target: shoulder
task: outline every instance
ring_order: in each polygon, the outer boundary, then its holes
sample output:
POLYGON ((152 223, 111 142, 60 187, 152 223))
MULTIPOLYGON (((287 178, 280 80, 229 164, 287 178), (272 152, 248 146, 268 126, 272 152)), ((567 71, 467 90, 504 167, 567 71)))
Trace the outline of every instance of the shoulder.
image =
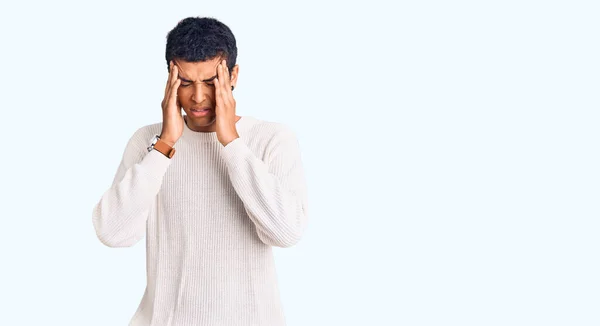
POLYGON ((249 121, 247 128, 247 132, 249 137, 262 142, 267 142, 275 141, 282 138, 296 138, 295 132, 291 126, 285 123, 266 120, 251 117, 247 117, 249 121))
POLYGON ((251 118, 252 121, 245 125, 247 134, 244 137, 247 144, 254 152, 257 156, 266 161, 278 156, 283 155, 295 158, 300 151, 300 145, 294 129, 286 123, 264 120, 255 118, 251 118))

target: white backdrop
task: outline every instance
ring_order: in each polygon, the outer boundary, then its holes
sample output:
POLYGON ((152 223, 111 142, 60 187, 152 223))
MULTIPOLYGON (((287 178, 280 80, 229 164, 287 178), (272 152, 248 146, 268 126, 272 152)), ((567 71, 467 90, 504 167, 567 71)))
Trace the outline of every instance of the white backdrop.
POLYGON ((600 157, 598 147, 600 64, 598 2, 572 1, 456 1, 366 2, 304 1, 295 5, 278 2, 166 1, 160 4, 125 2, 14 2, 0 4, 1 116, 0 325, 126 325, 139 303, 145 286, 145 242, 123 249, 106 248, 96 239, 91 219, 92 209, 112 180, 128 138, 138 128, 161 120, 160 104, 167 75, 164 53, 167 32, 187 16, 212 16, 229 25, 238 40, 239 81, 235 91, 239 114, 290 124, 301 142, 310 198, 310 222, 306 235, 296 247, 275 250, 282 298, 289 326, 420 325, 600 325, 599 236, 600 157))

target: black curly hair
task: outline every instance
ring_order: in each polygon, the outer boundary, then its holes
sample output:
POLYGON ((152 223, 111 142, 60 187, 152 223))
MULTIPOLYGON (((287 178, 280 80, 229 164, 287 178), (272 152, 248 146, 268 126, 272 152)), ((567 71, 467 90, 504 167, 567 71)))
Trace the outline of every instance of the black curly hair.
POLYGON ((236 64, 237 52, 236 40, 230 28, 215 18, 209 17, 189 17, 182 20, 168 33, 165 56, 167 64, 167 69, 169 72, 169 62, 173 59, 179 59, 190 62, 206 61, 219 57, 226 60, 229 73, 236 64))

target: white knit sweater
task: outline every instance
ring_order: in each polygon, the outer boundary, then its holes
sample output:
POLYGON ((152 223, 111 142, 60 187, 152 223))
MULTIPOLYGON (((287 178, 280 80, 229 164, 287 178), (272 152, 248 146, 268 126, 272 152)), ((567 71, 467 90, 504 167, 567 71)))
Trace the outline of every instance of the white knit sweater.
POLYGON ((294 133, 284 124, 243 116, 236 124, 240 137, 223 147, 214 132, 196 132, 184 124, 184 133, 174 146, 176 152, 171 160, 156 150, 147 151, 151 138, 162 131, 162 122, 139 128, 128 141, 112 185, 93 208, 93 224, 100 242, 111 247, 130 247, 146 236, 147 256, 147 285, 139 306, 130 322, 129 326, 193 326, 197 325, 224 326, 280 326, 285 324, 271 246, 288 247, 298 242, 307 223, 307 195, 299 145, 294 133))

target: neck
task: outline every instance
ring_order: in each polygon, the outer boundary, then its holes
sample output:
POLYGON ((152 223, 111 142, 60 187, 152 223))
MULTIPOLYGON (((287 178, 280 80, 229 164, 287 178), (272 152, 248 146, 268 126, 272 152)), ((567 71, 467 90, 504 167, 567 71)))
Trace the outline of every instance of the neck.
MULTIPOLYGON (((188 127, 190 129, 197 132, 215 132, 216 130, 216 116, 215 118, 212 122, 207 125, 203 126, 197 126, 192 124, 187 115, 185 115, 184 118, 184 122, 188 127)), ((236 123, 240 120, 241 116, 235 116, 235 121, 236 123)))
POLYGON ((214 132, 215 130, 215 120, 214 120, 207 125, 201 126, 203 125, 198 126, 193 124, 191 120, 187 115, 184 118, 184 122, 188 127, 190 129, 197 132, 214 132))

